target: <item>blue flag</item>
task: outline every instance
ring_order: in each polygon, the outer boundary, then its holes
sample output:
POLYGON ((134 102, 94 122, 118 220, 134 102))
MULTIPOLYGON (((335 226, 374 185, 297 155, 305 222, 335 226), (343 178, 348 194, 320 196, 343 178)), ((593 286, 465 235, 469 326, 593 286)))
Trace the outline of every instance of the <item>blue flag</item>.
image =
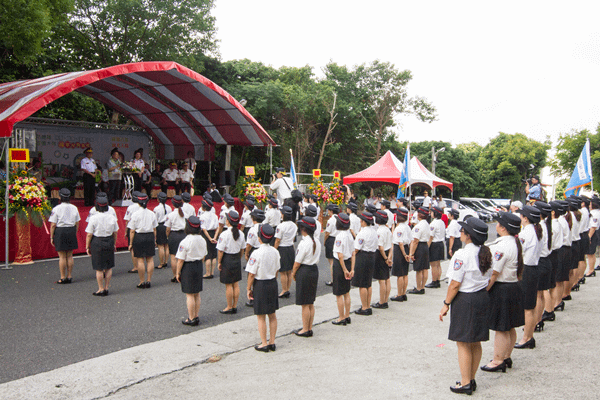
POLYGON ((568 197, 572 195, 577 195, 582 187, 592 183, 592 175, 590 153, 590 144, 588 139, 578 160, 572 175, 565 189, 565 197, 568 197))
POLYGON ((291 162, 290 172, 290 176, 292 180, 295 189, 297 186, 296 174, 292 152, 291 148, 290 150, 291 162))
POLYGON ((410 145, 407 145, 407 149, 405 155, 403 163, 403 167, 399 184, 397 195, 397 199, 404 198, 406 190, 409 185, 409 175, 410 153, 410 145))

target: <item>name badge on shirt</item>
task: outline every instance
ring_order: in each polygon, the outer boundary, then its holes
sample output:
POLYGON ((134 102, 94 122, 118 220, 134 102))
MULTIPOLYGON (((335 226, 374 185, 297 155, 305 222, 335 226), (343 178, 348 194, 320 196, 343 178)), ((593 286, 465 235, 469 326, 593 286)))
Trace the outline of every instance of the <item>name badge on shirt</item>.
POLYGON ((454 263, 454 267, 453 265, 454 270, 458 270, 462 267, 463 263, 463 261, 458 259, 456 259, 454 263))

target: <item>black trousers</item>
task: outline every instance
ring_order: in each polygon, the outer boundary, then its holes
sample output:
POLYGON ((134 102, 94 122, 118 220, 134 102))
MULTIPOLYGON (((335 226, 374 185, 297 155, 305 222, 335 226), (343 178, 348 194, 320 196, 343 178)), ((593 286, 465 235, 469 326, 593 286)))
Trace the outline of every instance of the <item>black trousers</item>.
POLYGON ((120 180, 109 180, 109 186, 108 193, 109 203, 111 203, 117 200, 121 199, 122 185, 122 181, 120 180))
POLYGON ((84 173, 83 177, 84 191, 84 202, 85 206, 93 206, 95 199, 95 178, 87 173, 84 173))
POLYGON ((166 193, 169 186, 171 186, 175 188, 176 194, 180 194, 180 189, 179 184, 175 181, 166 181, 166 185, 161 185, 161 187, 162 191, 166 193))

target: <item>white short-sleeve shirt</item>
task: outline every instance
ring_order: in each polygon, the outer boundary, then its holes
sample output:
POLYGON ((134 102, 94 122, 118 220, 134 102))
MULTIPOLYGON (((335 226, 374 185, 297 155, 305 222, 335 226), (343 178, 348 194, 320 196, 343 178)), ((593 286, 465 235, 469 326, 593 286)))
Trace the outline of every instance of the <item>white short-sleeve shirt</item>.
POLYGON ((200 234, 194 235, 188 234, 180 243, 176 254, 176 258, 188 262, 202 260, 207 254, 207 246, 206 241, 200 234))
POLYGON ((318 263, 320 258, 321 248, 319 240, 315 239, 314 242, 316 245, 313 253, 313 239, 309 235, 305 235, 300 242, 296 251, 295 262, 302 264, 309 265, 314 265, 318 263))
POLYGON ((256 249, 260 246, 260 244, 258 236, 258 227, 261 225, 257 223, 252 226, 248 232, 248 234, 246 240, 246 245, 250 245, 252 247, 256 249))
POLYGON ((86 233, 90 233, 96 237, 108 237, 112 235, 119 230, 117 218, 107 212, 103 212, 101 213, 97 213, 90 218, 88 224, 86 228, 86 233))
POLYGON ((394 231, 392 240, 393 244, 404 245, 409 245, 412 240, 412 233, 410 228, 407 222, 402 222, 397 225, 394 231))
POLYGON ((172 211, 171 207, 165 204, 160 204, 153 209, 155 210, 153 210, 157 217, 158 222, 163 224, 166 220, 168 214, 172 211))
POLYGON ((187 220, 190 216, 192 216, 196 215, 196 211, 194 207, 189 203, 184 202, 184 203, 181 207, 184 214, 184 218, 187 220))
POLYGON ((194 173, 190 170, 188 169, 187 171, 183 170, 179 170, 179 176, 182 182, 191 182, 194 177, 194 173))
POLYGON ((61 203, 55 207, 54 207, 48 220, 52 223, 55 223, 57 227, 71 227, 75 226, 77 222, 81 220, 77 207, 69 203, 61 203))
MULTIPOLYGON (((89 222, 89 220, 92 216, 97 214, 99 213, 96 209, 96 207, 92 207, 90 210, 88 215, 86 219, 86 222, 89 222)), ((107 212, 112 215, 116 218, 118 218, 116 214, 115 210, 112 206, 108 206, 108 210, 107 212)))
POLYGON ((237 241, 233 237, 232 230, 228 229, 222 233, 219 237, 216 249, 228 254, 236 254, 241 252, 241 250, 245 248, 245 242, 243 233, 241 231, 237 241))
POLYGON ((148 233, 153 232, 156 227, 158 226, 158 222, 156 216, 153 211, 145 209, 141 209, 141 210, 132 215, 131 219, 128 224, 127 227, 132 230, 135 230, 136 233, 148 233))
POLYGON ((199 218, 201 222, 201 228, 206 230, 208 231, 217 229, 219 224, 218 222, 218 218, 214 212, 210 211, 206 212, 204 212, 199 215, 199 218))
POLYGON ((292 197, 291 192, 293 188, 293 183, 290 178, 284 177, 276 179, 271 185, 270 189, 277 192, 277 200, 284 200, 292 197))
POLYGON ((570 231, 568 223, 564 215, 561 215, 558 219, 558 220, 561 225, 561 229, 563 237, 563 246, 568 246, 570 247, 572 243, 570 231))
POLYGON ((130 205, 129 205, 123 218, 125 221, 129 221, 134 213, 142 209, 142 208, 138 203, 134 203, 130 205))
POLYGON ((179 214, 179 210, 176 208, 166 216, 165 223, 165 227, 170 228, 171 231, 183 231, 186 225, 185 214, 183 218, 179 214))
POLYGON ((278 209, 274 208, 270 208, 272 207, 270 205, 269 208, 265 214, 265 218, 264 223, 270 225, 275 228, 275 227, 279 225, 281 221, 281 214, 278 209))
POLYGON ((378 239, 376 230, 369 226, 360 230, 354 241, 354 250, 360 250, 370 252, 377 251, 378 245, 378 239))
POLYGON ((168 169, 163 172, 162 177, 167 181, 176 181, 179 177, 179 171, 176 169, 168 169))
POLYGON ((337 233, 336 225, 337 221, 337 219, 334 215, 329 218, 326 225, 325 232, 329 233, 330 238, 331 237, 336 237, 337 233))
POLYGON ((554 218, 556 219, 552 219, 552 250, 556 250, 562 247, 563 243, 563 238, 562 227, 558 219, 554 218))
POLYGON ((500 274, 495 281, 509 283, 518 282, 517 274, 518 262, 518 249, 516 244, 515 237, 511 235, 499 237, 495 243, 490 246, 490 251, 492 255, 492 269, 500 274))
POLYGON ((354 232, 355 236, 360 231, 361 227, 360 219, 355 213, 351 213, 349 216, 350 222, 350 230, 354 232))
POLYGON ((379 225, 377 229, 378 245, 379 247, 383 247, 383 251, 387 251, 391 248, 392 244, 392 233, 389 228, 385 225, 379 225))
POLYGON ((522 247, 523 259, 523 264, 531 266, 537 266, 539 261, 541 250, 541 241, 538 240, 534 226, 534 225, 528 223, 521 231, 518 236, 521 242, 522 247))
POLYGON ((428 242, 430 237, 430 229, 429 225, 425 219, 421 220, 413 227, 412 231, 412 235, 413 239, 418 239, 419 242, 428 242))
POLYGON ((430 225, 430 231, 431 235, 433 238, 432 242, 443 242, 445 238, 445 230, 446 232, 445 223, 440 219, 434 219, 430 225))
POLYGON ((275 238, 281 239, 279 246, 282 247, 286 247, 293 246, 293 241, 297 233, 297 226, 294 222, 290 221, 284 221, 276 227, 275 231, 275 238))
POLYGON ((457 251, 452 258, 448 267, 448 274, 449 279, 461 283, 459 291, 465 293, 472 293, 486 288, 489 282, 490 277, 492 273, 492 267, 487 271, 485 275, 482 275, 479 266, 478 255, 480 248, 472 243, 469 243, 463 248, 457 251))
POLYGON ((96 171, 97 167, 95 160, 91 158, 86 157, 81 160, 81 164, 80 165, 81 169, 93 174, 96 171))
POLYGON ((449 223, 448 227, 446 230, 446 238, 454 237, 456 240, 456 238, 460 240, 460 235, 461 237, 460 231, 461 227, 460 226, 456 220, 452 219, 449 223))
POLYGON ((339 260, 339 253, 342 253, 344 260, 350 259, 354 250, 354 239, 352 235, 349 230, 343 230, 339 231, 336 237, 333 248, 333 254, 334 258, 339 260))
POLYGON ((245 268, 246 272, 254 274, 256 280, 269 280, 275 278, 278 270, 280 269, 280 256, 279 252, 268 244, 262 244, 253 252, 248 261, 245 268))

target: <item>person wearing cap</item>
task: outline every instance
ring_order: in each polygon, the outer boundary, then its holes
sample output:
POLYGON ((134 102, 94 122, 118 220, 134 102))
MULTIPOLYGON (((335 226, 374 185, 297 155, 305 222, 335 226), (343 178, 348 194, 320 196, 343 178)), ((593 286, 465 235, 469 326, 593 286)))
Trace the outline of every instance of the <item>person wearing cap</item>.
POLYGON ((427 220, 430 210, 424 207, 420 207, 417 212, 418 223, 412 228, 412 237, 413 239, 409 251, 409 261, 413 261, 413 268, 416 273, 416 282, 417 286, 409 291, 410 294, 425 294, 425 284, 427 281, 429 265, 429 251, 428 244, 431 234, 429 224, 427 220))
POLYGON ((179 172, 180 185, 180 189, 182 193, 184 192, 191 193, 191 189, 193 185, 194 172, 188 168, 188 163, 184 161, 182 165, 182 169, 179 172))
MULTIPOLYGON (((88 220, 94 215, 98 213, 98 200, 100 197, 104 197, 108 199, 107 193, 101 192, 99 192, 96 197, 96 206, 91 208, 88 215, 86 219, 86 223, 90 221, 88 220)), ((113 216, 118 219, 115 209, 111 206, 109 204, 107 212, 113 216)))
POLYGON ((72 272, 74 263, 73 256, 73 250, 78 249, 77 234, 80 218, 77 207, 70 203, 71 192, 66 188, 61 188, 59 194, 61 203, 53 208, 50 216, 48 220, 51 224, 50 231, 50 241, 58 253, 59 257, 59 267, 61 278, 55 283, 62 284, 68 284, 72 282, 72 272))
POLYGON ((280 268, 279 270, 281 278, 281 293, 279 293, 279 298, 289 298, 290 294, 289 290, 291 285, 291 272, 293 268, 295 253, 293 242, 296 237, 298 228, 296 224, 292 221, 293 212, 292 208, 288 206, 283 206, 281 212, 283 222, 278 225, 275 229, 275 242, 273 247, 278 250, 280 257, 280 268))
POLYGON ((346 212, 349 216, 350 220, 350 224, 349 231, 352 235, 354 239, 358 233, 360 229, 360 219, 357 214, 358 208, 357 203, 351 202, 346 205, 346 212))
POLYGON ((449 214, 449 223, 446 232, 447 258, 450 259, 456 251, 462 247, 462 243, 460 240, 460 226, 458 222, 460 215, 459 211, 456 209, 450 209, 449 214))
POLYGON ((316 240, 320 240, 321 228, 322 228, 321 224, 318 220, 318 208, 314 206, 316 205, 311 204, 306 208, 305 212, 305 216, 313 218, 315 222, 315 230, 313 234, 313 235, 316 240))
POLYGON ((374 225, 374 218, 372 214, 368 212, 364 212, 359 215, 361 222, 361 228, 354 241, 354 275, 352 279, 352 285, 359 288, 359 292, 361 301, 361 308, 355 312, 356 314, 365 316, 372 315, 371 303, 372 293, 372 281, 373 277, 376 253, 378 246, 378 239, 376 230, 372 228, 374 225))
POLYGON ((380 204, 380 200, 378 195, 374 192, 373 192, 371 197, 366 198, 363 203, 363 205, 366 210, 368 206, 376 207, 375 208, 375 209, 379 208, 380 204))
POLYGON ((534 205, 541 213, 540 225, 542 229, 542 233, 540 257, 537 268, 538 278, 538 288, 535 312, 536 323, 535 331, 542 331, 544 327, 544 322, 542 318, 545 307, 545 298, 544 293, 547 293, 552 286, 552 260, 551 262, 553 230, 552 229, 552 207, 547 203, 540 201, 536 201, 534 205))
POLYGON ((423 197, 422 207, 427 208, 429 208, 431 205, 431 198, 428 193, 429 192, 425 190, 423 193, 423 197))
POLYGON ((238 282, 242 279, 241 270, 241 258, 246 245, 243 237, 238 230, 238 226, 240 219, 239 214, 233 209, 226 214, 226 219, 227 229, 218 238, 217 248, 218 252, 218 268, 220 272, 220 282, 226 285, 226 293, 227 307, 219 312, 223 314, 233 314, 237 313, 237 305, 239 297, 239 286, 238 282))
POLYGON ((180 194, 179 181, 179 172, 177 168, 177 163, 173 161, 169 164, 169 168, 164 171, 162 175, 162 191, 167 192, 168 187, 174 187, 176 194, 180 194))
POLYGON ((276 311, 279 307, 278 300, 278 288, 276 276, 280 266, 280 253, 269 245, 275 233, 274 229, 268 224, 262 224, 258 230, 258 238, 260 245, 258 249, 252 254, 246 265, 245 271, 248 273, 247 290, 247 296, 253 303, 254 314, 257 316, 258 324, 258 329, 261 340, 261 345, 256 345, 255 350, 263 352, 276 351, 275 341, 277 329, 277 324, 276 311), (267 315, 269 320, 269 339, 267 342, 267 328, 266 319, 267 315))
POLYGON ((203 278, 207 279, 211 279, 215 276, 213 274, 216 266, 218 253, 216 248, 217 238, 216 234, 219 224, 211 199, 208 197, 203 197, 202 205, 198 212, 198 216, 201 222, 202 233, 207 245, 207 254, 205 258, 205 267, 206 269, 203 278))
POLYGON ((115 201, 121 198, 121 193, 122 189, 121 184, 122 175, 121 170, 121 161, 120 161, 118 148, 114 147, 111 151, 111 157, 107 163, 107 168, 109 183, 108 194, 109 200, 109 204, 111 204, 115 201))
POLYGON ((107 296, 113 268, 114 264, 118 226, 117 218, 108 212, 108 196, 98 196, 96 202, 96 207, 97 213, 90 218, 86 229, 86 253, 91 256, 92 266, 96 273, 96 277, 98 285, 98 291, 91 293, 95 296, 107 296))
MULTIPOLYGON (((129 205, 123 218, 126 225, 127 225, 133 215, 138 211, 142 209, 138 203, 138 197, 141 193, 137 191, 132 191, 132 203, 133 204, 129 205)), ((133 267, 131 270, 128 270, 128 273, 137 273, 137 263, 132 250, 130 251, 133 267)), ((125 233, 128 245, 129 249, 130 241, 130 230, 131 229, 127 228, 125 233)))
POLYGON ((95 188, 95 184, 96 174, 98 170, 97 165, 95 161, 92 157, 93 151, 90 146, 84 150, 85 157, 81 160, 80 167, 82 171, 83 175, 82 177, 84 186, 84 202, 85 206, 93 206, 95 198, 94 194, 95 188))
POLYGON ((186 217, 183 208, 183 201, 180 195, 176 195, 170 200, 173 206, 173 210, 167 214, 165 221, 165 231, 167 238, 168 248, 171 260, 171 267, 173 275, 170 282, 175 283, 177 282, 176 275, 176 269, 177 263, 176 254, 178 250, 180 242, 185 238, 186 217))
MULTIPOLYGON (((137 168, 140 171, 132 174, 134 181, 134 190, 141 191, 142 185, 142 176, 146 168, 146 164, 142 157, 144 149, 140 148, 134 151, 134 157, 131 161, 136 169, 137 168)), ((151 194, 147 192, 148 196, 151 194)))
POLYGON ((430 267, 432 271, 432 281, 424 286, 427 288, 441 288, 440 281, 442 271, 441 268, 441 262, 444 258, 444 242, 446 234, 446 227, 441 218, 443 211, 440 207, 435 206, 431 208, 430 215, 434 218, 430 225, 430 237, 428 242, 429 250, 429 257, 430 267))
POLYGON ((397 224, 392 236, 392 275, 397 277, 397 295, 389 300, 400 302, 407 301, 406 291, 408 283, 409 257, 408 258, 410 244, 412 240, 412 233, 407 221, 409 212, 406 208, 402 207, 397 210, 396 216, 397 224))
POLYGON ((190 326, 197 326, 199 323, 200 293, 203 287, 203 260, 207 253, 207 245, 205 240, 201 235, 201 223, 199 218, 192 214, 186 221, 185 232, 186 236, 180 243, 175 257, 177 261, 175 275, 176 280, 181 283, 181 291, 186 294, 186 302, 188 313, 188 317, 182 321, 182 324, 190 326))
POLYGON ((523 294, 523 305, 525 312, 525 324, 523 338, 513 347, 521 349, 528 348, 532 349, 535 348, 534 330, 537 322, 535 314, 535 310, 537 299, 537 290, 539 283, 539 274, 538 265, 542 248, 543 230, 539 223, 541 216, 540 212, 536 207, 525 205, 521 211, 521 220, 522 230, 518 235, 522 245, 523 261, 524 265, 523 270, 522 279, 520 283, 523 294))
POLYGON ((189 192, 182 192, 181 197, 184 203, 183 202, 182 210, 186 219, 193 215, 195 216, 196 215, 196 211, 193 205, 190 204, 191 200, 191 196, 189 192))
POLYGON ((351 299, 349 292, 351 288, 351 280, 354 274, 354 239, 349 230, 351 222, 347 213, 341 213, 335 216, 337 233, 333 251, 334 258, 333 271, 333 286, 332 284, 333 293, 336 297, 337 306, 339 315, 337 320, 331 321, 335 325, 346 325, 351 323, 350 315, 351 299))
POLYGON ((492 257, 489 248, 484 244, 488 237, 488 226, 478 218, 471 218, 464 222, 458 222, 462 228, 461 240, 465 247, 457 251, 450 261, 449 266, 449 285, 444 303, 439 315, 440 322, 450 312, 450 323, 448 339, 457 342, 459 367, 462 379, 449 389, 453 392, 471 394, 476 387, 475 376, 481 360, 482 353, 481 342, 489 340, 488 320, 490 307, 490 299, 487 289, 492 273, 492 257))
POLYGON ((157 197, 159 204, 153 210, 157 218, 158 225, 156 229, 156 241, 159 252, 159 265, 156 269, 161 269, 167 266, 169 257, 168 237, 166 231, 167 229, 165 225, 168 214, 170 214, 172 210, 170 206, 166 205, 167 197, 166 192, 160 192, 157 197))
POLYGON ((393 231, 394 227, 394 216, 392 212, 390 210, 390 205, 391 205, 390 201, 386 200, 387 199, 382 199, 380 203, 380 210, 385 212, 387 214, 388 218, 386 225, 390 230, 391 231, 393 231))
POLYGON ((326 208, 328 216, 329 217, 325 228, 324 241, 325 252, 326 258, 329 262, 329 266, 331 279, 325 283, 328 286, 332 286, 333 270, 333 246, 335 242, 335 238, 337 234, 336 225, 337 220, 335 217, 339 212, 339 206, 335 204, 329 204, 326 208))
POLYGON ((561 224, 560 224, 558 219, 560 214, 560 205, 556 202, 549 202, 550 212, 549 218, 551 221, 551 251, 549 258, 551 265, 549 290, 543 291, 544 310, 541 319, 542 322, 555 320, 555 315, 554 308, 561 300, 556 301, 557 285, 557 277, 560 266, 561 260, 560 252, 563 245, 563 237, 561 224))
POLYGON ((600 227, 600 199, 594 196, 591 200, 590 208, 591 207, 589 222, 589 230, 588 235, 590 239, 590 243, 587 254, 588 271, 585 275, 586 278, 597 276, 594 268, 596 264, 596 260, 595 253, 599 244, 599 235, 598 230, 600 227))
POLYGON ((523 207, 523 205, 521 201, 517 200, 518 201, 513 201, 510 205, 510 212, 518 214, 523 207))
POLYGON ((294 262, 292 273, 292 277, 296 282, 296 305, 302 306, 302 328, 294 332, 297 336, 304 337, 312 337, 313 333, 312 328, 315 314, 314 303, 316 296, 319 272, 317 264, 320 258, 321 250, 319 241, 314 237, 316 226, 315 219, 311 217, 303 217, 298 223, 298 228, 303 238, 298 245, 294 262))
POLYGON ((138 197, 138 201, 141 209, 132 215, 130 220, 127 226, 130 230, 130 241, 129 250, 132 250, 137 262, 137 270, 140 281, 137 287, 141 289, 147 289, 151 287, 151 280, 154 269, 154 259, 156 243, 156 228, 158 224, 157 218, 153 211, 147 209, 148 199, 148 195, 140 193, 138 197))
POLYGON ((562 239, 562 246, 559 251, 558 256, 558 267, 556 275, 556 287, 553 294, 554 307, 554 311, 560 310, 564 310, 565 304, 563 299, 566 288, 569 283, 571 248, 571 235, 570 230, 572 225, 570 215, 568 209, 568 201, 555 201, 558 214, 558 221, 561 227, 562 239))
POLYGON ((393 256, 392 251, 392 233, 387 225, 388 217, 384 210, 378 210, 375 215, 375 221, 377 225, 378 248, 376 252, 373 276, 379 283, 379 290, 380 294, 378 302, 370 306, 373 308, 384 309, 388 309, 388 299, 391 291, 390 272, 390 268, 392 265, 393 256))
POLYGON ((250 214, 255 207, 253 200, 247 199, 242 203, 244 207, 240 223, 243 228, 244 236, 247 240, 247 236, 249 229, 253 226, 253 222, 250 214))
POLYGON ((527 193, 527 197, 526 200, 529 201, 536 201, 541 200, 541 196, 542 192, 540 183, 539 182, 539 176, 536 175, 531 178, 531 186, 528 181, 526 184, 525 191, 527 193))
POLYGON ((234 205, 234 198, 230 194, 226 193, 223 197, 223 201, 224 203, 221 207, 218 221, 219 225, 218 230, 216 235, 217 239, 225 229, 226 230, 228 225, 226 224, 227 220, 227 216, 229 212, 235 210, 234 205))
POLYGON ((575 291, 579 290, 579 286, 577 272, 581 255, 581 239, 580 235, 581 225, 581 212, 579 211, 581 204, 580 200, 573 196, 572 196, 567 199, 569 210, 566 218, 571 220, 571 254, 570 258, 564 258, 570 262, 569 283, 564 289, 563 299, 567 300, 571 300, 571 290, 575 291))
MULTIPOLYGON (((268 224, 275 229, 281 222, 281 213, 279 212, 277 199, 271 198, 268 202, 267 211, 266 209, 264 223, 268 224)), ((274 245, 274 240, 273 243, 274 245)))
POLYGON ((590 199, 585 196, 576 196, 576 199, 579 201, 581 217, 580 226, 580 256, 576 273, 577 284, 585 284, 586 260, 586 256, 589 250, 590 241, 589 234, 589 222, 590 216, 589 209, 590 199))
POLYGON ((309 202, 309 206, 311 205, 315 207, 317 212, 316 216, 318 216, 321 214, 321 210, 318 203, 318 196, 313 194, 309 194, 308 196, 309 202))
POLYGON ((294 189, 294 185, 291 179, 284 176, 285 174, 285 168, 276 168, 276 173, 273 177, 270 187, 271 192, 276 192, 277 198, 283 202, 287 199, 292 197, 291 191, 294 189))

